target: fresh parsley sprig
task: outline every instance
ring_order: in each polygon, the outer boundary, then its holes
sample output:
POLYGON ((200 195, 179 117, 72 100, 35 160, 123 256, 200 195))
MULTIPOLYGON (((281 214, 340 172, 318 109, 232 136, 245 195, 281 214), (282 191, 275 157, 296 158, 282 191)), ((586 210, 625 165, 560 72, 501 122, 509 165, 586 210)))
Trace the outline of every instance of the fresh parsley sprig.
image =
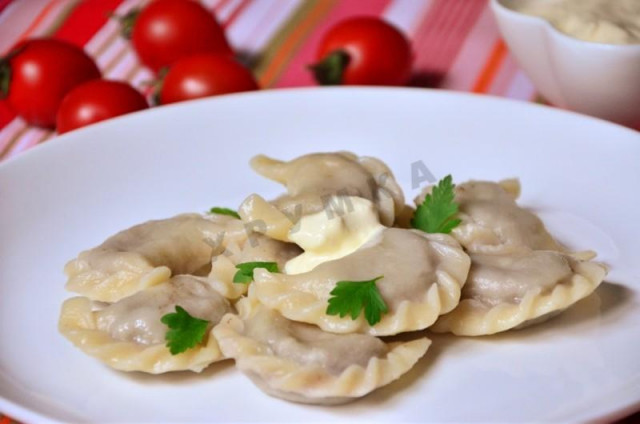
POLYGON ((388 313, 388 308, 376 286, 376 282, 384 277, 382 275, 371 280, 365 281, 339 281, 334 289, 330 292, 331 296, 326 311, 326 315, 338 315, 342 318, 348 315, 354 320, 358 317, 363 309, 366 320, 372 326, 378 323, 381 319, 382 314, 388 313))
POLYGON ((426 196, 422 204, 418 206, 411 221, 412 227, 423 231, 427 233, 450 233, 461 221, 455 218, 460 206, 454 201, 455 195, 455 186, 452 182, 452 176, 448 175, 437 183, 437 185, 433 187, 432 192, 426 196))
POLYGON ((216 214, 225 215, 233 217, 237 219, 241 219, 240 215, 234 210, 229 208, 223 207, 213 207, 207 212, 210 214, 216 214))
POLYGON ((165 334, 166 345, 169 349, 172 355, 176 355, 196 346, 202 342, 205 336, 210 321, 192 317, 185 309, 178 305, 175 305, 175 313, 168 313, 161 317, 161 322, 168 326, 169 330, 165 334))
POLYGON ((234 283, 238 283, 247 284, 253 281, 253 271, 257 268, 263 268, 271 272, 279 272, 278 264, 275 262, 247 262, 235 265, 238 270, 234 276, 233 281, 234 283))

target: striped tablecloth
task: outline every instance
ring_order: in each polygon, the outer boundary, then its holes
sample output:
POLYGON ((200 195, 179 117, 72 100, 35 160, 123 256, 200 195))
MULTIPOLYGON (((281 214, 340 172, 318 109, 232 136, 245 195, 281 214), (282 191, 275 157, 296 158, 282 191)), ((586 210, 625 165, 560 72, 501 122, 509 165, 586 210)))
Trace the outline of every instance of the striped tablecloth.
MULTIPOLYGON (((490 94, 533 102, 537 97, 532 83, 513 61, 500 37, 486 0, 202 0, 203 4, 213 11, 225 29, 230 42, 241 56, 249 60, 262 88, 305 86, 314 84, 305 66, 313 61, 314 52, 323 33, 335 23, 347 17, 358 15, 382 16, 403 30, 412 40, 415 53, 415 74, 410 85, 441 88, 490 94)), ((143 4, 146 0, 0 0, 0 52, 5 53, 18 41, 32 37, 54 37, 72 42, 83 47, 96 61, 106 78, 128 81, 141 90, 153 76, 150 71, 141 66, 128 42, 119 36, 119 23, 108 18, 111 11, 120 16, 143 4)), ((12 157, 53 137, 56 133, 43 129, 30 127, 13 113, 4 102, 0 101, 0 160, 12 157)), ((13 422, 0 414, 0 424, 13 422)))
MULTIPOLYGON (((486 0, 202 0, 203 4, 212 10, 224 27, 231 43, 243 58, 249 59, 262 87, 271 88, 314 85, 305 65, 313 61, 314 52, 322 34, 335 23, 344 18, 356 15, 382 16, 402 29, 412 40, 415 52, 415 74, 412 85, 478 92, 524 100, 536 100, 534 86, 513 61, 500 38, 486 0)), ((145 0, 0 0, 0 52, 4 53, 19 40, 31 37, 57 37, 80 45, 94 57, 106 78, 128 81, 140 89, 153 75, 139 63, 129 43, 119 35, 119 24, 108 17, 110 11, 120 15, 143 4, 145 0)), ((33 146, 47 141, 55 134, 47 130, 28 126, 0 100, 0 160, 12 157, 33 146)))

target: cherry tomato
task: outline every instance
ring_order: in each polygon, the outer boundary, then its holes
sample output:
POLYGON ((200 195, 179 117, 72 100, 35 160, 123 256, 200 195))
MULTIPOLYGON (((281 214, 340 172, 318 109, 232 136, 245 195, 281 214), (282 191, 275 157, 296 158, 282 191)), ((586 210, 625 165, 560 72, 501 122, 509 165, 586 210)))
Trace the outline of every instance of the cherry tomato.
POLYGON ((55 124, 57 110, 64 96, 77 85, 89 80, 100 78, 100 72, 92 59, 80 48, 74 45, 63 41, 51 39, 33 39, 27 41, 16 48, 0 65, 0 73, 3 77, 8 79, 7 101, 14 111, 30 124, 46 127, 53 128, 55 124))
POLYGON ((327 32, 321 41, 317 53, 317 64, 310 66, 319 84, 391 85, 401 85, 406 83, 410 77, 413 57, 409 41, 399 30, 382 20, 371 17, 358 17, 348 19, 338 23, 327 32))
POLYGON ((132 112, 148 108, 147 102, 143 96, 129 84, 117 81, 101 80, 92 80, 76 87, 66 95, 61 104, 57 116, 57 132, 61 134, 87 125, 132 112))
POLYGON ((231 57, 226 55, 204 54, 199 54, 182 59, 175 63, 169 70, 162 82, 158 98, 160 104, 165 104, 215 95, 254 90, 259 88, 251 72, 231 57))
POLYGON ((135 19, 131 34, 132 43, 142 63, 157 71, 183 57, 203 52, 233 54, 222 29, 212 14, 197 2, 189 0, 156 0, 143 9, 135 19))

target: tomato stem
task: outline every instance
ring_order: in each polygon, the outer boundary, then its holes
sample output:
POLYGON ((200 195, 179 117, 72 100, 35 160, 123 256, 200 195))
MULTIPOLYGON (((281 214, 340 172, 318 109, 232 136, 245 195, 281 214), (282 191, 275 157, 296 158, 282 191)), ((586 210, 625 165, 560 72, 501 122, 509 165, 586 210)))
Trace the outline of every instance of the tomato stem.
POLYGON ((0 58, 0 99, 4 99, 8 96, 11 78, 11 69, 8 58, 0 58))
POLYGON ((351 60, 349 54, 343 50, 337 50, 330 53, 318 63, 310 65, 308 67, 314 75, 315 81, 322 85, 338 85, 342 84, 344 71, 351 60))
POLYGON ((4 99, 8 96, 9 92, 12 75, 12 71, 10 63, 11 59, 22 51, 25 46, 19 43, 16 47, 12 48, 12 50, 3 57, 0 57, 0 99, 4 99))
POLYGON ((121 25, 120 34, 125 38, 129 40, 131 39, 132 31, 139 14, 140 14, 140 9, 133 9, 124 15, 120 15, 113 13, 109 13, 109 17, 118 21, 121 25))
POLYGON ((151 106, 157 106, 161 105, 161 100, 160 102, 162 88, 164 83, 164 80, 170 68, 165 66, 158 71, 156 79, 150 81, 146 81, 145 84, 150 90, 150 102, 151 106))

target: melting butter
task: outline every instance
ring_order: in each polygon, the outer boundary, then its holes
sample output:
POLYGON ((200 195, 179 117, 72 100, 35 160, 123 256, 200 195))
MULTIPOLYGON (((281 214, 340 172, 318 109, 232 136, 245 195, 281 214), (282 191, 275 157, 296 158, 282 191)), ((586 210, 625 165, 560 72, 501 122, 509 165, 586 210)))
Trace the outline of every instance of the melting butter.
POLYGON ((287 262, 284 269, 286 274, 300 274, 311 270, 322 263, 344 257, 354 252, 381 232, 385 227, 381 225, 376 207, 370 200, 353 196, 332 196, 323 210, 319 212, 305 216, 289 232, 289 239, 299 245, 305 252, 287 262))

